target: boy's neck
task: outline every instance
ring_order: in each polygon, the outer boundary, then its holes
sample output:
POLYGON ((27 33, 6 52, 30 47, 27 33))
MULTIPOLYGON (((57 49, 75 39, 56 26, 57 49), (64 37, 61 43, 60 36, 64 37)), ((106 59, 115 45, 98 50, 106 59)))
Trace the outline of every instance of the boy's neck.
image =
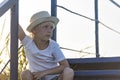
POLYGON ((42 40, 34 39, 34 41, 37 47, 41 50, 43 50, 47 48, 49 44, 49 39, 48 41, 42 40))

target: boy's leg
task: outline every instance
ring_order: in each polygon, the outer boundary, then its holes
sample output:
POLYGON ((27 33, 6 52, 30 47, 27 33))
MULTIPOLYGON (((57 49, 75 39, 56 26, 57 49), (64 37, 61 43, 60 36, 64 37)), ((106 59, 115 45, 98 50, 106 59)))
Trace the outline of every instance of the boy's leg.
POLYGON ((33 77, 32 73, 28 70, 26 70, 22 72, 21 75, 21 80, 34 80, 33 77))
POLYGON ((63 73, 59 76, 58 80, 73 80, 74 76, 74 72, 73 69, 72 69, 68 67, 64 69, 63 73))

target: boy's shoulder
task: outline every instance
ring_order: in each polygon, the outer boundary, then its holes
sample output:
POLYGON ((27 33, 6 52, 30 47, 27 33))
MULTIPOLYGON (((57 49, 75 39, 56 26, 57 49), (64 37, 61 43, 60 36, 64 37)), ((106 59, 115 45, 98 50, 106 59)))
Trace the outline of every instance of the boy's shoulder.
POLYGON ((58 44, 55 40, 51 39, 50 40, 50 44, 56 46, 58 46, 58 44))

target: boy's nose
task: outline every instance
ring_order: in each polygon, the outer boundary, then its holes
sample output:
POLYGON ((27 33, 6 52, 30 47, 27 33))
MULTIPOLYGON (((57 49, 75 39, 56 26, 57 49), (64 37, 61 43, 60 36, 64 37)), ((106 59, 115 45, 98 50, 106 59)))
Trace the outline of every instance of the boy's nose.
POLYGON ((53 30, 50 26, 48 29, 48 32, 52 33, 53 30))

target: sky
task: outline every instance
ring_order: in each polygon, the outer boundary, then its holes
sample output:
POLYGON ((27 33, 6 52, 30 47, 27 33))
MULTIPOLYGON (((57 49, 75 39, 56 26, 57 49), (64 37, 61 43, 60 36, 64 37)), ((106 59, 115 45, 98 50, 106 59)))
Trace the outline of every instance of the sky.
MULTIPOLYGON (((80 58, 91 57, 95 57, 95 22, 80 16, 76 15, 65 10, 59 7, 57 7, 57 16, 60 20, 60 21, 56 27, 57 27, 57 43, 59 43, 60 47, 80 51, 82 52, 69 51, 69 50, 62 49, 62 50, 67 58, 80 58)), ((111 30, 100 24, 99 25, 99 49, 100 57, 101 57, 120 56, 120 34, 117 33, 111 30)), ((51 0, 19 0, 19 22, 25 31, 29 24, 29 20, 32 15, 37 12, 45 10, 46 11, 51 12, 51 0)), ((100 21, 111 28, 120 32, 120 12, 120 8, 115 5, 109 0, 98 0, 98 17, 99 21, 100 21)), ((68 9, 88 17, 94 19, 94 0, 57 0, 57 5, 63 6, 68 9)), ((116 1, 120 6, 120 1, 118 0, 113 0, 116 1)), ((8 15, 6 15, 4 16, 8 18, 8 15)), ((8 30, 10 29, 6 27, 8 30)), ((3 21, 1 18, 0 20, 3 21)), ((9 24, 9 19, 8 22, 9 24)), ((7 30, 6 31, 7 33, 7 30)))

